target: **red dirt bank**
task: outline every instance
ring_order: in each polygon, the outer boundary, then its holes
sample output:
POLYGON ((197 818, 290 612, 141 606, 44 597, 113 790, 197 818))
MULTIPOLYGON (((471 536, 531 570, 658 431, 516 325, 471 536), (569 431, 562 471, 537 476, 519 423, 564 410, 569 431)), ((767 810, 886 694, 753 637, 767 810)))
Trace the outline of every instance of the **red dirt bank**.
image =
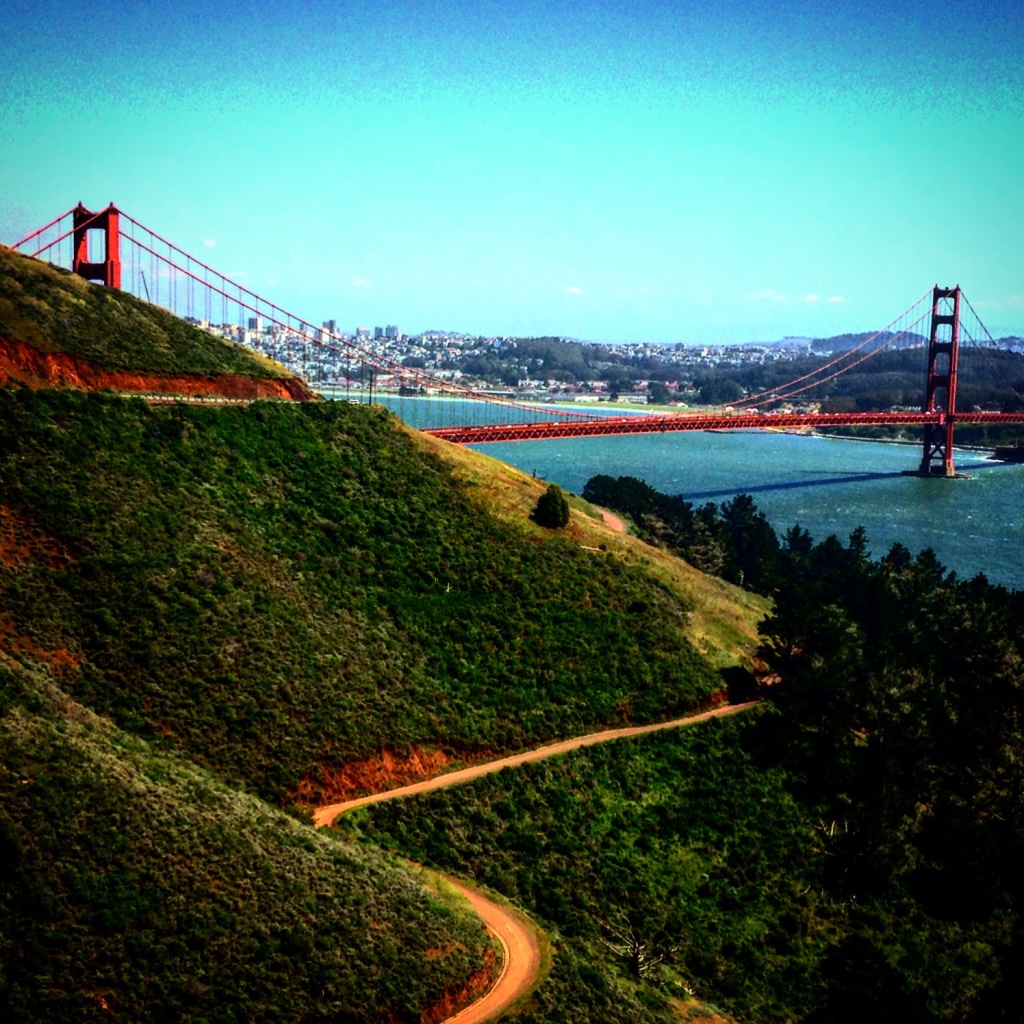
POLYGON ((429 749, 411 745, 408 752, 403 754, 387 748, 367 758, 322 769, 318 777, 306 777, 289 796, 298 803, 320 805, 348 800, 354 797, 391 790, 443 774, 450 765, 458 761, 465 766, 494 759, 497 755, 490 751, 476 751, 470 754, 457 755, 441 749, 429 749))
POLYGON ((0 386, 10 381, 23 383, 34 388, 61 386, 93 390, 107 389, 148 393, 165 393, 191 396, 216 395, 239 399, 279 399, 291 401, 315 400, 315 396, 299 378, 251 378, 235 374, 166 376, 158 374, 103 370, 84 359, 64 353, 45 353, 22 341, 0 336, 0 386))

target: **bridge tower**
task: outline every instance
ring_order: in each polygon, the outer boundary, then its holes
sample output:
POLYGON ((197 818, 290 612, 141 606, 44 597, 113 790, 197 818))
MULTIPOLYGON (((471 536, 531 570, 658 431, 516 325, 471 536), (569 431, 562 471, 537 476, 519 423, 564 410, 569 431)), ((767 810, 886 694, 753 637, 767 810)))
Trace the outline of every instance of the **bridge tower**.
POLYGON ((961 291, 959 285, 951 289, 936 286, 933 295, 924 412, 944 412, 943 423, 926 425, 924 429, 923 455, 919 471, 921 475, 954 477, 953 451, 959 347, 961 291))
POLYGON ((85 279, 116 288, 121 286, 120 236, 119 211, 112 203, 105 209, 95 215, 80 203, 73 211, 73 256, 72 271, 85 279), (91 263, 89 249, 89 231, 100 231, 104 233, 105 247, 103 261, 91 263))

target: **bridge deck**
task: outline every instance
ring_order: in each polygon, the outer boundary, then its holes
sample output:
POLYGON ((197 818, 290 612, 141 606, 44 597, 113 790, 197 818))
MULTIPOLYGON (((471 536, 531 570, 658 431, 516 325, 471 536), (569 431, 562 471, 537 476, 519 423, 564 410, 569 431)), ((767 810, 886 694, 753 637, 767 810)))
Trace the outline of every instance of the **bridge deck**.
MULTIPOLYGON (((426 433, 460 444, 475 444, 492 442, 686 431, 770 429, 787 430, 804 428, 855 427, 890 425, 917 426, 946 424, 944 412, 879 412, 801 414, 769 413, 632 415, 598 417, 591 420, 579 420, 433 428, 426 429, 426 433)), ((956 424, 1007 424, 1024 422, 1024 413, 976 412, 956 412, 956 424)))

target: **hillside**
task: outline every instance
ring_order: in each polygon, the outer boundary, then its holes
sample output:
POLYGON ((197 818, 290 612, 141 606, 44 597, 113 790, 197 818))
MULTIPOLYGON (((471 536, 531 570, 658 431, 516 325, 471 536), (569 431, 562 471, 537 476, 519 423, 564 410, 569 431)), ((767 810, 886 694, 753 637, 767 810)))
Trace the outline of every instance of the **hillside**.
POLYGON ((822 965, 844 923, 845 909, 831 906, 821 891, 822 842, 812 823, 784 789, 781 772, 758 772, 742 744, 758 718, 747 713, 682 731, 628 739, 474 781, 461 788, 361 809, 339 820, 338 829, 486 884, 530 910, 557 938, 552 974, 520 1019, 525 1024, 595 1020, 608 1024, 666 1024, 710 1016, 723 1006, 746 1022, 797 1020, 822 997, 822 965), (623 947, 632 933, 650 958, 666 956, 657 970, 632 969, 623 947), (678 1012, 690 996, 689 1015, 678 1012))
POLYGON ((460 996, 476 992, 493 972, 497 959, 478 919, 449 895, 441 900, 424 888, 425 878, 369 847, 337 842, 180 760, 163 756, 68 698, 44 673, 31 672, 2 658, 0 669, 0 1011, 4 1021, 68 1021, 333 1020, 354 1022, 439 1020, 460 996))
POLYGON ((0 504, 10 545, 0 577, 0 646, 51 658, 71 695, 128 728, 187 754, 276 801, 294 791, 314 800, 343 766, 391 750, 426 746, 449 760, 507 751, 607 724, 650 721, 698 707, 723 685, 689 641, 688 605, 667 583, 594 547, 528 524, 514 531, 478 509, 446 463, 382 409, 340 403, 264 404, 229 408, 161 407, 74 391, 0 391, 0 504))
POLYGON ((914 558, 898 544, 876 562, 868 558, 862 530, 844 545, 833 536, 817 542, 796 528, 776 549, 774 614, 763 623, 763 655, 774 678, 762 707, 686 730, 637 737, 475 779, 463 787, 355 809, 336 821, 337 829, 493 887, 540 918, 555 939, 553 973, 520 1018, 524 1024, 599 1020, 608 1024, 667 1024, 729 1011, 743 1021, 816 1024, 1021 1022, 1024 812, 1022 799, 1024 594, 946 573, 928 550, 914 558))
MULTIPOLYGON (((600 512, 574 496, 570 526, 549 532, 527 518, 545 485, 490 459, 412 433, 382 408, 325 402, 158 406, 93 390, 82 376, 57 389, 22 369, 21 386, 0 387, 0 937, 0 1016, 9 1021, 111 1020, 436 1021, 485 988, 499 961, 479 925, 452 896, 369 843, 312 832, 308 807, 603 727, 663 720, 722 698, 722 667, 749 660, 766 603, 604 525, 600 512)), ((258 378, 242 353, 125 297, 27 262, 2 280, 7 344, 31 345, 41 359, 72 358, 106 373, 162 374, 164 380, 258 378), (130 339, 150 331, 158 352, 136 353, 130 339)))
MULTIPOLYGON (((437 1024, 489 986, 501 956, 452 889, 402 858, 496 889, 547 929, 544 978, 517 1011, 524 1024, 672 1024, 697 1020, 820 1024, 1020 1022, 1022 791, 1022 595, 946 573, 928 550, 914 558, 898 544, 874 562, 864 532, 816 540, 796 526, 778 539, 747 495, 714 510, 698 509, 629 478, 592 477, 564 529, 544 530, 529 515, 546 485, 492 459, 413 433, 380 407, 324 402, 160 406, 81 388, 50 388, 0 386, 0 1019, 15 1021, 333 1021, 437 1024), (340 814, 331 836, 313 832, 309 809, 602 728, 665 721, 714 702, 756 654, 771 681, 763 706, 679 731, 627 738, 485 775, 463 785, 340 814), (672 550, 771 595, 771 601, 700 573, 672 550), (590 502, 616 506, 653 548, 590 502)), ((16 329, 57 350, 50 300, 16 329)), ((82 302, 116 321, 121 298, 86 287, 82 302)), ((80 351, 104 352, 110 339, 82 336, 80 351)))
POLYGON ((161 308, 140 301, 127 293, 91 285, 73 274, 0 246, 0 383, 10 380, 35 386, 66 386, 133 391, 228 395, 232 397, 302 399, 313 397, 304 384, 281 366, 195 328, 161 308))

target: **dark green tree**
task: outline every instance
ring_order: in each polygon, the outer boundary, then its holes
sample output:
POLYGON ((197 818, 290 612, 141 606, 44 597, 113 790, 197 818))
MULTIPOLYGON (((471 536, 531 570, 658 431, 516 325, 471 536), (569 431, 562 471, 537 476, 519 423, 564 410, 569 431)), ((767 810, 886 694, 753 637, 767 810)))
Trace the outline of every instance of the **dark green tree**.
POLYGON ((544 527, 554 529, 563 527, 569 522, 569 505, 562 490, 555 484, 550 484, 546 491, 538 500, 532 516, 535 522, 544 527))
POLYGON ((723 380, 714 380, 703 382, 699 389, 701 402, 714 405, 725 404, 737 401, 744 396, 744 389, 742 385, 732 378, 727 378, 723 380))
POLYGON ((671 394, 666 384, 662 382, 651 380, 648 385, 648 404, 665 404, 669 402, 671 394))

